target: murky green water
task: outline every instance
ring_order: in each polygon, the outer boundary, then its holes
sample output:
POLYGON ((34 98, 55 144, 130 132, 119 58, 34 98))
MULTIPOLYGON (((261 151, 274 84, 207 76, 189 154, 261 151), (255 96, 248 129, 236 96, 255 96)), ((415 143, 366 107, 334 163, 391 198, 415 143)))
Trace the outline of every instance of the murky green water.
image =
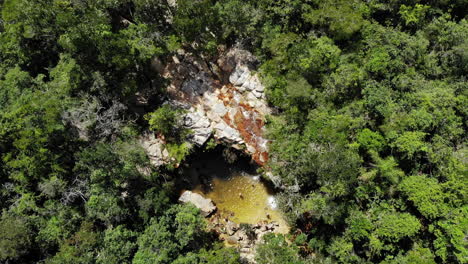
POLYGON ((222 217, 227 216, 233 221, 237 223, 242 223, 255 224, 264 221, 270 222, 274 221, 278 223, 279 227, 275 232, 288 233, 288 226, 281 213, 276 207, 276 200, 272 192, 268 190, 267 186, 256 177, 238 174, 234 174, 227 178, 213 178, 211 182, 211 190, 207 192, 200 184, 194 191, 199 193, 208 198, 212 199, 218 208, 218 212, 222 217))
POLYGON ((189 161, 185 163, 184 174, 184 182, 179 183, 185 189, 189 189, 213 200, 218 209, 216 214, 212 217, 228 218, 233 221, 239 224, 241 223, 256 224, 262 221, 272 222, 276 221, 279 225, 275 232, 287 233, 289 228, 282 214, 276 207, 276 202, 273 191, 268 188, 259 178, 256 171, 257 167, 251 161, 250 157, 240 156, 234 163, 228 163, 223 156, 224 148, 220 147, 214 150, 205 152, 199 152, 191 157, 189 161))

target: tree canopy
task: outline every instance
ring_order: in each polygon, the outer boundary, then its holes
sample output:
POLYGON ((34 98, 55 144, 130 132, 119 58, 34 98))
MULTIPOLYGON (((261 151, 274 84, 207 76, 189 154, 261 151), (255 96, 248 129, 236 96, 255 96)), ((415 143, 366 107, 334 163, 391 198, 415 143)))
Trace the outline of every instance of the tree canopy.
POLYGON ((214 60, 221 47, 240 47, 250 51, 259 59, 258 72, 266 89, 268 104, 273 110, 266 123, 269 145, 269 161, 263 169, 278 177, 281 210, 287 215, 293 231, 291 235, 268 235, 257 251, 257 263, 465 263, 468 257, 467 154, 468 42, 467 1, 429 0, 251 0, 87 0, 3 0, 0 6, 0 263, 241 263, 239 252, 225 247, 208 231, 197 209, 175 203, 177 171, 153 167, 137 142, 137 136, 147 129, 163 135, 175 163, 183 163, 191 148, 183 141, 189 132, 181 128, 181 109, 165 103, 167 80, 154 69, 155 62, 164 63, 182 48, 207 61, 214 60), (137 108, 135 94, 148 94, 149 106, 137 108))

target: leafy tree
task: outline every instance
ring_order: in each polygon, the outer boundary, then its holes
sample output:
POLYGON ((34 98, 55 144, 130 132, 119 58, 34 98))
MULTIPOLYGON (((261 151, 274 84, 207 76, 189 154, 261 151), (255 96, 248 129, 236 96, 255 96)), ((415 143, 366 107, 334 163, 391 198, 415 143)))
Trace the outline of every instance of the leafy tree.
POLYGON ((429 231, 437 237, 432 242, 436 256, 440 257, 443 261, 452 262, 458 262, 462 263, 468 253, 466 249, 467 241, 464 239, 468 225, 467 217, 468 213, 466 205, 462 207, 452 210, 446 219, 438 221, 433 225, 429 226, 429 231))
POLYGON ((365 127, 357 136, 357 141, 360 145, 363 148, 369 150, 380 151, 385 145, 385 139, 382 135, 377 132, 371 131, 370 129, 366 128, 365 127))
POLYGON ((268 234, 264 236, 265 243, 258 246, 257 250, 257 254, 255 259, 259 264, 263 264, 270 263, 268 264, 290 263, 294 263, 296 264, 303 263, 299 258, 297 249, 292 246, 289 246, 285 239, 284 235, 268 234))
POLYGON ((139 208, 138 214, 140 218, 142 218, 145 223, 148 223, 152 217, 157 216, 162 216, 167 209, 170 203, 169 195, 168 191, 169 187, 161 189, 154 187, 147 190, 141 197, 137 197, 137 201, 139 208))
POLYGON ((191 43, 196 43, 199 47, 198 49, 203 52, 207 52, 209 54, 214 52, 216 48, 218 32, 218 28, 216 26, 218 22, 218 15, 214 6, 214 1, 210 0, 193 1, 187 0, 177 1, 178 7, 175 13, 173 27, 180 36, 184 38, 184 42, 191 43))
POLYGON ((216 2, 215 7, 217 13, 220 21, 223 25, 221 28, 223 38, 229 40, 236 40, 236 41, 248 39, 254 34, 260 30, 257 25, 261 23, 262 14, 260 10, 256 9, 254 5, 238 0, 224 0, 216 2))
POLYGON ((87 214, 91 219, 95 219, 99 220, 103 222, 108 226, 116 223, 120 223, 129 215, 128 209, 124 208, 120 203, 122 202, 116 194, 112 193, 105 192, 101 189, 97 189, 95 194, 93 189, 92 193, 85 205, 87 214))
POLYGON ((158 218, 154 218, 150 221, 149 225, 138 239, 138 250, 134 256, 133 263, 172 263, 178 254, 184 254, 204 247, 204 242, 208 236, 205 230, 205 223, 198 211, 195 207, 186 205, 181 206, 177 205, 168 210, 164 216, 158 218))
POLYGON ((156 131, 154 132, 160 133, 169 139, 178 141, 182 139, 186 132, 182 126, 182 120, 181 118, 182 110, 178 109, 175 109, 169 105, 166 104, 146 116, 150 129, 156 131))
POLYGON ((388 241, 395 242, 406 237, 411 237, 418 233, 421 227, 420 223, 415 217, 408 213, 385 212, 379 215, 379 220, 375 222, 375 235, 380 238, 388 241))
POLYGON ((358 210, 354 210, 350 212, 350 214, 346 220, 346 225, 347 223, 348 228, 346 231, 347 234, 357 241, 359 240, 368 238, 373 227, 370 217, 363 212, 358 210))
POLYGON ((31 247, 33 242, 31 238, 31 233, 32 231, 25 220, 19 217, 10 214, 4 211, 1 218, 0 223, 0 260, 7 262, 12 261, 17 261, 26 256, 29 251, 31 247))
POLYGON ((104 233, 103 245, 101 251, 100 251, 96 260, 96 263, 130 263, 135 250, 137 246, 136 243, 136 233, 131 231, 127 229, 121 225, 120 225, 115 228, 111 228, 107 229, 104 233))
POLYGON ((400 7, 399 13, 402 17, 405 22, 406 25, 414 25, 420 23, 422 19, 424 19, 426 13, 430 7, 430 6, 419 4, 414 5, 416 6, 410 7, 412 6, 407 6, 403 4, 400 7))
POLYGON ((444 201, 445 199, 442 187, 437 181, 436 179, 430 178, 423 175, 418 176, 411 176, 406 178, 400 183, 399 188, 418 209, 421 214, 428 218, 435 218, 443 216, 447 214, 448 208, 444 201))
POLYGON ((340 262, 343 263, 349 263, 358 262, 359 258, 353 253, 353 245, 350 241, 345 238, 335 238, 331 243, 327 250, 328 250, 329 254, 331 255, 340 262))
POLYGON ((436 263, 434 260, 434 256, 430 250, 431 249, 421 247, 417 244, 415 244, 413 249, 409 251, 405 254, 399 254, 396 258, 389 260, 383 261, 382 264, 390 263, 407 264, 405 263, 426 264, 432 264, 436 263))
POLYGON ((350 38, 355 32, 359 31, 362 26, 367 22, 364 18, 368 12, 367 7, 360 1, 327 0, 328 1, 312 1, 316 7, 312 6, 308 8, 307 12, 303 15, 305 21, 318 26, 323 30, 327 30, 330 34, 332 36, 339 40, 350 38))
POLYGON ((258 59, 259 71, 272 112, 268 118, 269 162, 264 167, 280 192, 281 204, 293 228, 300 229, 299 239, 289 242, 281 235, 267 235, 265 244, 258 246, 258 263, 464 263, 467 258, 466 155, 467 91, 466 87, 468 27, 466 17, 467 1, 346 0, 259 0, 251 1, 229 0, 170 1, 120 0, 59 1, 53 0, 5 0, 0 3, 0 168, 0 262, 43 263, 240 263, 239 254, 232 249, 223 248, 205 228, 205 223, 194 207, 173 205, 178 173, 175 169, 194 148, 185 141, 188 131, 182 128, 183 111, 164 103, 167 80, 154 71, 155 59, 165 65, 176 52, 198 57, 212 67, 222 53, 234 46, 252 51, 258 59), (136 138, 148 127, 163 137, 175 165, 153 168, 136 138), (147 95, 149 106, 135 106, 135 93, 147 95))
POLYGON ((80 230, 73 235, 68 239, 62 243, 58 252, 56 255, 46 260, 45 262, 53 264, 57 263, 88 263, 93 262, 96 256, 95 250, 98 246, 100 242, 98 235, 93 229, 92 223, 87 222, 83 222, 81 225, 80 230))
POLYGON ((198 252, 194 253, 191 252, 184 256, 179 257, 172 263, 177 264, 187 264, 191 263, 210 264, 224 264, 222 263, 231 264, 235 264, 242 263, 240 257, 238 253, 235 249, 231 248, 214 248, 216 249, 209 250, 203 249, 198 252))

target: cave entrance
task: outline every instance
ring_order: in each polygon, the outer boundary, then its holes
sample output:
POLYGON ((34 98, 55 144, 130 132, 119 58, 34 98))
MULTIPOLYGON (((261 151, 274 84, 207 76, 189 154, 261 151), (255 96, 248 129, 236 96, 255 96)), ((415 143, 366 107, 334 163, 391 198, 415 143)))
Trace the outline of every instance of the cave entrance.
POLYGON ((256 224, 260 222, 275 222, 279 224, 279 228, 278 232, 287 232, 288 228, 283 216, 277 207, 275 192, 261 178, 257 172, 258 166, 250 160, 251 158, 236 150, 228 149, 224 146, 218 145, 215 149, 197 152, 189 158, 183 171, 185 182, 185 189, 198 193, 211 200, 217 205, 217 212, 215 216, 222 219, 228 219, 236 223, 256 224))

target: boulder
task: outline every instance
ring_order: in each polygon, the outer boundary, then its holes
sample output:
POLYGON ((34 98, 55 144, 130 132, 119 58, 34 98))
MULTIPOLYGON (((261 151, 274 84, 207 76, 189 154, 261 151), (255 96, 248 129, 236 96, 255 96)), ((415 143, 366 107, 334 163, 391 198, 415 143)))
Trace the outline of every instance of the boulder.
POLYGON ((227 236, 226 242, 227 240, 228 244, 237 244, 238 242, 238 237, 234 236, 229 236, 228 238, 227 236))
POLYGON ((266 225, 268 231, 269 230, 274 230, 275 229, 275 225, 272 223, 266 225))
POLYGON ((252 74, 249 68, 243 65, 238 65, 234 70, 229 77, 229 82, 236 86, 236 89, 242 92, 246 91, 251 92, 258 98, 262 98, 265 88, 260 81, 258 75, 252 74))
POLYGON ((258 62, 256 58, 249 51, 242 49, 238 47, 234 47, 226 51, 224 55, 219 58, 217 62, 221 69, 224 71, 229 73, 233 71, 237 65, 246 65, 250 67, 254 67, 254 65, 258 62))
POLYGON ((207 217, 217 209, 217 208, 214 204, 211 199, 205 198, 201 195, 190 191, 184 191, 182 195, 180 196, 179 201, 185 203, 191 203, 196 207, 200 209, 203 216, 207 217))
POLYGON ((190 112, 185 115, 184 120, 184 126, 191 130, 192 133, 189 137, 189 141, 199 146, 201 146, 208 140, 212 133, 212 130, 210 126, 210 122, 208 118, 202 114, 198 112, 190 112))
POLYGON ((240 230, 237 233, 236 231, 236 236, 237 236, 239 241, 249 241, 249 239, 246 233, 244 232, 246 231, 240 230))
POLYGON ((239 226, 235 223, 229 220, 226 226, 226 230, 228 235, 232 236, 239 228, 239 226))
POLYGON ((146 152, 152 165, 158 167, 169 163, 171 159, 168 151, 165 147, 164 142, 160 139, 155 137, 154 133, 147 133, 142 135, 139 140, 141 145, 146 152))

